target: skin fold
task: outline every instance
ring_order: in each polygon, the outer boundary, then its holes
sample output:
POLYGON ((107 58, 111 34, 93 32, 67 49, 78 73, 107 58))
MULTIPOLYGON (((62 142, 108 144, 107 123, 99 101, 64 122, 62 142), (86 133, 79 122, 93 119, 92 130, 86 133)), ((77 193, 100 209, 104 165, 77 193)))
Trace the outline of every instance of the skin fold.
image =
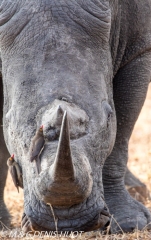
MULTIPOLYGON (((35 231, 56 231, 56 225, 54 215, 57 220, 57 231, 91 231, 108 225, 110 213, 114 217, 124 232, 132 232, 135 228, 142 229, 151 222, 151 216, 148 210, 141 204, 131 198, 124 185, 124 177, 126 172, 128 141, 144 101, 151 76, 151 18, 150 14, 151 6, 151 0, 141 2, 137 0, 112 1, 108 0, 79 0, 63 1, 30 0, 18 1, 0 0, 0 46, 2 65, 2 72, 4 99, 3 110, 3 128, 5 141, 9 152, 15 154, 15 160, 22 169, 24 190, 24 213, 22 221, 22 229, 26 232, 30 230, 35 231), (43 125, 42 146, 38 150, 38 170, 38 175, 35 162, 31 160, 31 147, 38 131, 43 125)), ((119 232, 121 228, 112 220, 111 232, 119 232)))

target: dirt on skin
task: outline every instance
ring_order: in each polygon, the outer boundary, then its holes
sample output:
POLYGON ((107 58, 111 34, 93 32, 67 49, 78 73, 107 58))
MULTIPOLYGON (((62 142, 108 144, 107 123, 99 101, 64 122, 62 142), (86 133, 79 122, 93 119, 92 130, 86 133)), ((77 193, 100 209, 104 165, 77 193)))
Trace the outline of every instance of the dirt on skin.
MULTIPOLYGON (((136 124, 132 135, 130 140, 129 149, 129 160, 128 165, 131 170, 135 175, 139 177, 139 179, 145 183, 151 192, 151 84, 150 84, 146 100, 138 120, 136 124)), ((20 227, 20 224, 23 211, 23 192, 21 188, 19 194, 18 194, 17 190, 14 186, 11 179, 10 174, 8 174, 7 183, 5 189, 5 201, 10 212, 12 216, 12 220, 11 229, 15 230, 20 227)), ((108 233, 104 236, 99 233, 101 232, 93 232, 84 234, 81 236, 77 237, 77 239, 88 239, 121 240, 119 239, 128 240, 140 239, 145 240, 151 240, 151 233, 145 230, 141 232, 137 231, 135 233, 131 234, 115 235, 109 236, 108 233)), ((146 199, 146 205, 151 211, 151 201, 146 199)), ((0 234, 0 238, 6 239, 10 239, 9 237, 5 237, 0 234)), ((26 237, 21 239, 27 239, 26 237)))

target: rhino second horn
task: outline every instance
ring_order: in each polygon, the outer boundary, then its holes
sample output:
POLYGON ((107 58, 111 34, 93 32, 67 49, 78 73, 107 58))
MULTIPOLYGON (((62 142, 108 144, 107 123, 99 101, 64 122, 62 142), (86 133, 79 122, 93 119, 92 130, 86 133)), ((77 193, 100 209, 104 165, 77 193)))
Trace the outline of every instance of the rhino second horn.
POLYGON ((59 120, 59 122, 61 126, 62 119, 64 115, 64 112, 61 106, 59 105, 57 109, 56 118, 57 123, 59 120))
POLYGON ((68 120, 67 116, 67 112, 65 110, 62 122, 61 130, 60 135, 58 147, 56 157, 55 159, 53 172, 54 180, 57 181, 65 179, 69 179, 69 178, 74 180, 74 168, 71 154, 70 145, 70 137, 68 120))

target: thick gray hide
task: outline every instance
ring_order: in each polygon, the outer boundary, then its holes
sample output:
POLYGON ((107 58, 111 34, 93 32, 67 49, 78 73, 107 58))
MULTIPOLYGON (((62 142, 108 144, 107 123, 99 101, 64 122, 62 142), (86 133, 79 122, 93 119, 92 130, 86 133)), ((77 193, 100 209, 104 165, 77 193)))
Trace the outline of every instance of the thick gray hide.
POLYGON ((22 168, 24 185, 24 213, 22 223, 22 227, 25 232, 31 230, 56 230, 54 215, 57 220, 57 230, 62 231, 69 231, 73 230, 86 231, 93 230, 107 226, 109 219, 108 207, 119 225, 112 221, 111 232, 120 232, 119 226, 126 232, 144 228, 151 220, 151 215, 145 207, 130 197, 124 186, 124 177, 126 169, 128 142, 134 125, 143 104, 151 75, 151 1, 127 0, 120 1, 98 0, 45 1, 35 0, 14 1, 6 0, 0 2, 0 41, 4 95, 4 111, 3 120, 5 140, 10 153, 15 153, 15 159, 22 168), (45 140, 45 144, 36 160, 41 166, 41 173, 37 175, 35 162, 30 163, 30 148, 32 140, 41 125, 44 125, 43 136, 45 140), (66 111, 67 113, 66 121, 62 119, 66 111), (69 194, 73 195, 70 199, 69 194))
POLYGON ((3 93, 2 78, 1 71, 2 71, 1 67, 2 69, 1 58, 0 61, 0 167, 1 171, 0 178, 0 214, 1 220, 5 225, 9 226, 10 222, 10 216, 4 202, 4 189, 6 181, 7 173, 7 168, 6 161, 9 155, 4 139, 3 132, 3 125, 2 121, 3 115, 3 93))

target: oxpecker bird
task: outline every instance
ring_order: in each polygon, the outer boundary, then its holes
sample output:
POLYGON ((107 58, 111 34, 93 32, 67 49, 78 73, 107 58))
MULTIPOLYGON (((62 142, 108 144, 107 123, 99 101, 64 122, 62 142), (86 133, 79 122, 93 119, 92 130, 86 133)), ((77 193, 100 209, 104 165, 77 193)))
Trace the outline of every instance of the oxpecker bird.
POLYGON ((35 159, 36 163, 37 171, 39 173, 41 170, 40 158, 39 157, 42 150, 44 146, 45 140, 44 141, 43 128, 43 124, 36 133, 36 134, 33 138, 31 142, 30 151, 30 162, 33 162, 35 159))
POLYGON ((20 168, 18 164, 14 159, 14 153, 9 159, 8 157, 7 164, 9 168, 10 173, 12 177, 14 184, 18 191, 19 193, 19 187, 23 188, 23 184, 22 173, 20 168))

